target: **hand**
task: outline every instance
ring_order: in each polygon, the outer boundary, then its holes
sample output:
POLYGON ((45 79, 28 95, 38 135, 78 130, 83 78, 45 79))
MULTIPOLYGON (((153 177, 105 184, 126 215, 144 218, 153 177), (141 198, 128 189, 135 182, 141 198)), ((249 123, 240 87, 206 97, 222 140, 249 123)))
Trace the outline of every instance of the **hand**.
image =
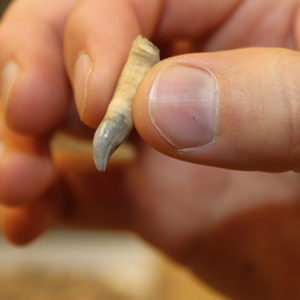
POLYGON ((75 94, 76 104, 81 120, 91 127, 96 127, 103 116, 132 41, 136 35, 141 33, 153 39, 166 57, 184 52, 221 50, 252 46, 278 46, 282 48, 256 48, 178 56, 163 61, 151 70, 139 88, 135 101, 134 112, 135 125, 140 135, 153 147, 170 156, 198 163, 242 170, 285 171, 299 168, 298 131, 299 63, 298 52, 283 48, 298 48, 297 1, 211 1, 168 1, 163 6, 161 1, 53 1, 49 4, 36 0, 18 0, 7 12, 0 26, 0 65, 4 71, 2 82, 2 102, 5 120, 1 133, 5 144, 0 163, 0 190, 2 203, 2 228, 8 238, 17 243, 27 242, 54 223, 59 222, 72 226, 100 228, 122 228, 134 230, 177 260, 185 264, 215 287, 238 299, 270 299, 297 298, 300 294, 299 283, 299 177, 292 172, 279 174, 230 171, 186 163, 163 156, 139 140, 139 158, 133 165, 112 168, 106 175, 97 173, 91 161, 85 157, 61 151, 51 160, 49 148, 49 134, 65 119, 71 92, 65 72, 64 63, 75 94), (192 92, 200 101, 190 104, 182 96, 192 92), (187 123, 186 118, 190 112, 182 106, 196 111, 195 122, 187 123), (156 79, 159 73, 163 88, 156 79), (154 81, 157 89, 150 93, 154 81), (211 86, 214 93, 204 89, 211 86), (208 121, 202 125, 198 118, 208 121), (177 89, 174 94, 168 85, 177 89), (198 102, 202 112, 197 111, 198 102), (206 105, 204 99, 211 99, 206 105), (205 115, 205 107, 210 113, 205 115))

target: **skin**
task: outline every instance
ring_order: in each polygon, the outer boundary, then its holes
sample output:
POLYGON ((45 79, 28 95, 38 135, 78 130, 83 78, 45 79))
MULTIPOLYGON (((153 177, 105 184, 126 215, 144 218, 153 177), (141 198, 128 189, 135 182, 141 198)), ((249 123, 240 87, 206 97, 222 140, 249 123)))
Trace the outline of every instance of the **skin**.
POLYGON ((196 0, 187 0, 183 8, 181 0, 154 1, 120 0, 60 1, 20 0, 14 2, 0 23, 0 68, 12 59, 19 65, 21 72, 10 94, 9 102, 2 106, 0 136, 3 142, 0 160, 1 227, 4 234, 12 243, 21 244, 29 242, 54 224, 93 229, 116 228, 133 230, 177 261, 187 266, 200 277, 219 290, 236 299, 296 299, 300 297, 300 236, 299 175, 292 171, 300 168, 299 134, 300 62, 298 51, 300 38, 298 9, 300 1, 292 0, 243 1, 233 0, 196 0), (165 58, 186 52, 206 52, 189 55, 171 57, 155 66, 144 79, 138 90, 134 105, 134 121, 140 137, 132 136, 140 154, 134 164, 113 166, 104 174, 99 174, 88 156, 62 148, 55 150, 51 159, 49 147, 50 134, 60 126, 86 137, 91 136, 91 131, 82 124, 95 128, 102 118, 133 39, 140 33, 154 40, 165 58), (165 141, 152 125, 147 109, 150 88, 158 72, 170 63, 178 63, 211 70, 217 77, 221 94, 218 140, 209 150, 182 154, 165 141), (88 83, 88 97, 84 102, 74 79, 76 60, 81 50, 89 55, 93 63, 93 71, 88 83), (73 88, 81 122, 77 118, 74 107, 69 107, 73 88), (280 47, 276 48, 254 48, 259 46, 280 47), (118 182, 118 190, 110 188, 118 182), (184 38, 185 42, 178 43, 178 38, 184 38))

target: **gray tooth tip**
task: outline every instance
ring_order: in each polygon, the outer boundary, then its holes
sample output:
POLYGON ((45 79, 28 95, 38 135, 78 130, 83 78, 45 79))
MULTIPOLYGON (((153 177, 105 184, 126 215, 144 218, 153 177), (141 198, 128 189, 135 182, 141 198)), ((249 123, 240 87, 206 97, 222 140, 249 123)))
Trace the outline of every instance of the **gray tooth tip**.
POLYGON ((106 168, 105 163, 102 161, 98 161, 98 159, 96 160, 94 156, 94 162, 96 167, 98 171, 103 172, 105 172, 106 168))
POLYGON ((105 173, 104 172, 106 171, 106 167, 102 166, 101 167, 97 166, 98 171, 105 173))
POLYGON ((104 172, 106 171, 107 164, 108 164, 109 157, 110 156, 105 153, 101 152, 97 152, 95 151, 93 156, 94 160, 96 166, 99 171, 104 172))
POLYGON ((101 159, 101 160, 97 162, 98 161, 95 161, 97 169, 101 172, 105 172, 106 170, 107 165, 108 161, 108 159, 106 158, 105 158, 101 159))
POLYGON ((99 171, 104 172, 106 171, 107 165, 111 155, 111 150, 107 144, 104 137, 102 135, 101 138, 97 139, 96 137, 96 141, 94 145, 94 149, 93 158, 96 166, 99 171))
POLYGON ((106 169, 108 162, 110 158, 113 153, 126 138, 131 128, 125 123, 126 126, 124 126, 124 115, 118 115, 116 120, 112 120, 104 119, 99 126, 96 131, 94 137, 93 144, 93 148, 94 152, 93 155, 96 166, 99 171, 104 172, 106 169))

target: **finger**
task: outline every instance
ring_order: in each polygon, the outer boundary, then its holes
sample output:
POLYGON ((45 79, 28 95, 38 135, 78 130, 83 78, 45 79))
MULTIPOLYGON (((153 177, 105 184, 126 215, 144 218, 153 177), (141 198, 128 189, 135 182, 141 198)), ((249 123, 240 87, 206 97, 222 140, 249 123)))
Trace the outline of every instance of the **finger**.
POLYGON ((289 170, 300 166, 300 84, 299 80, 300 60, 299 53, 291 50, 275 48, 253 48, 211 53, 195 54, 175 57, 164 61, 154 67, 145 77, 137 93, 134 106, 134 121, 138 131, 146 141, 161 152, 179 159, 197 163, 229 168, 247 170, 265 170, 276 171, 289 170))
POLYGON ((9 127, 21 133, 32 134, 38 134, 50 130, 62 119, 68 104, 70 97, 69 83, 65 74, 62 52, 62 38, 65 20, 77 0, 47 2, 36 0, 22 0, 14 2, 8 10, 0 24, 0 59, 1 77, 0 88, 1 92, 0 96, 4 109, 5 118, 9 127))
POLYGON ((54 167, 51 158, 48 145, 47 138, 43 142, 40 138, 39 142, 36 139, 26 136, 19 135, 13 132, 6 127, 2 120, 0 123, 0 202, 9 206, 22 205, 35 200, 52 184, 54 177, 54 167))
POLYGON ((66 27, 64 45, 65 60, 69 76, 72 82, 75 93, 76 105, 81 118, 86 124, 92 127, 97 127, 104 114, 107 105, 110 100, 119 75, 133 40, 139 34, 159 39, 174 38, 197 38, 216 26, 234 9, 239 1, 235 0, 226 0, 221 8, 218 0, 210 1, 206 0, 200 1, 190 0, 186 1, 182 10, 182 2, 177 0, 168 1, 163 5, 163 1, 155 0, 138 1, 138 0, 117 1, 103 0, 91 0, 89 1, 81 1, 74 10, 67 23, 66 27), (209 10, 211 14, 203 13, 199 19, 199 13, 209 10), (179 30, 177 24, 184 24, 179 30))
POLYGON ((10 207, 0 206, 0 219, 1 230, 5 237, 11 242, 18 245, 27 244, 40 235, 56 223, 60 216, 59 203, 58 199, 54 197, 53 193, 49 192, 40 199, 21 207, 10 207))

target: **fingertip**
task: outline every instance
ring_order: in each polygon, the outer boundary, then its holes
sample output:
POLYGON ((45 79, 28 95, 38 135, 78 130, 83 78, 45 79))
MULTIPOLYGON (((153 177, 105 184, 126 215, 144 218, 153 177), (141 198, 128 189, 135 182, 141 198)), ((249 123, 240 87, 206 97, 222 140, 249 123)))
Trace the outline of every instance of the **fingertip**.
POLYGON ((47 65, 23 70, 19 69, 18 75, 15 75, 15 81, 11 87, 9 92, 7 92, 3 101, 4 115, 7 125, 15 131, 24 134, 37 135, 49 131, 59 123, 67 109, 69 96, 68 83, 60 74, 54 74, 56 70, 52 70, 46 66, 47 65))
POLYGON ((34 233, 30 230, 25 229, 28 225, 24 218, 27 219, 26 215, 28 209, 25 207, 16 208, 10 207, 1 207, 1 232, 8 242, 16 246, 22 246, 27 244, 31 241, 36 237, 36 233, 34 233))
POLYGON ((9 207, 1 206, 1 230, 6 239, 11 243, 18 246, 26 245, 35 239, 51 227, 57 221, 58 215, 58 211, 56 206, 56 202, 52 198, 46 199, 43 198, 36 201, 25 206, 19 207, 9 207))
POLYGON ((39 156, 27 153, 15 152, 3 155, 0 161, 0 202, 9 206, 16 206, 23 205, 34 200, 38 197, 49 187, 53 180, 54 176, 54 167, 49 157, 39 156))
POLYGON ((190 54, 171 58, 163 61, 158 64, 146 75, 138 89, 134 103, 134 123, 139 133, 147 143, 162 153, 179 159, 201 164, 241 170, 282 171, 291 169, 299 164, 299 139, 297 117, 300 108, 298 99, 300 92, 297 80, 299 57, 295 51, 275 48, 271 49, 257 48, 252 48, 210 53, 190 54), (260 70, 259 76, 256 72, 260 70))

